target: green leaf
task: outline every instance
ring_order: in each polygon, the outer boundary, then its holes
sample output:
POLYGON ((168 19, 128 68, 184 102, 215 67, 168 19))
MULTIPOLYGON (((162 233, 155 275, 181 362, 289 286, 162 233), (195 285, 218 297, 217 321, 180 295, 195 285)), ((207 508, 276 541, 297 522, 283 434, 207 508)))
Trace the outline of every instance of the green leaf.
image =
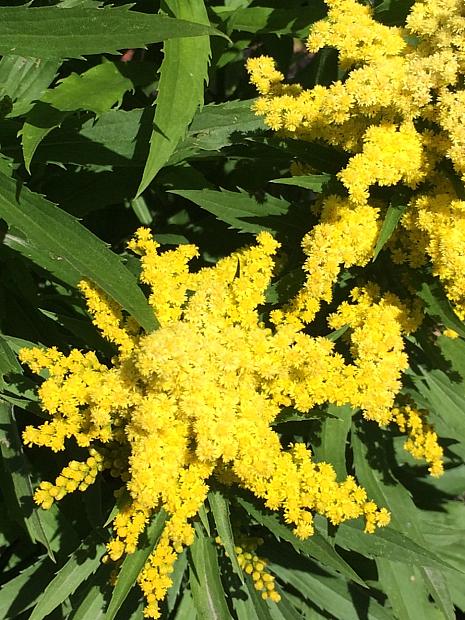
POLYGON ((26 168, 29 172, 32 158, 39 144, 52 129, 61 125, 64 119, 75 110, 84 109, 100 115, 108 111, 115 105, 121 102, 124 93, 133 88, 133 83, 120 69, 116 63, 104 62, 88 70, 80 75, 73 73, 62 80, 55 88, 48 90, 42 98, 34 106, 28 116, 21 132, 24 157, 26 168))
POLYGON ((323 566, 331 568, 360 584, 365 586, 364 582, 350 566, 320 534, 316 533, 311 537, 306 540, 302 540, 296 537, 287 526, 281 523, 275 514, 259 509, 250 502, 240 496, 235 499, 246 511, 250 515, 260 524, 267 528, 276 538, 278 541, 282 539, 290 543, 296 551, 316 560, 320 562, 323 566))
MULTIPOLYGON (((380 455, 378 459, 378 469, 374 468, 368 457, 368 449, 376 449, 377 443, 377 431, 371 429, 364 434, 365 443, 361 440, 360 434, 352 433, 352 442, 356 475, 366 490, 368 494, 378 505, 387 507, 391 513, 392 527, 412 538, 414 542, 424 547, 426 543, 421 528, 421 514, 414 504, 408 491, 395 477, 391 472, 386 458, 380 455)), ((408 581, 398 580, 402 566, 408 570, 404 565, 382 558, 377 558, 378 570, 384 570, 388 576, 386 590, 392 605, 403 613, 407 610, 414 612, 415 607, 421 604, 422 597, 413 604, 411 600, 411 594, 408 581)), ((430 568, 427 572, 422 566, 422 559, 420 556, 417 563, 419 567, 418 575, 410 573, 417 582, 419 593, 423 587, 430 592, 440 606, 447 619, 454 620, 453 609, 450 595, 447 591, 447 587, 439 569, 430 568), (437 575, 437 581, 432 579, 437 575), (442 584, 438 590, 438 583, 442 584)), ((437 559, 450 569, 447 563, 437 559)), ((430 613, 425 613, 425 617, 430 617, 430 613)))
POLYGON ((381 558, 411 565, 440 568, 444 567, 445 562, 428 547, 419 545, 410 538, 390 527, 377 529, 373 534, 368 535, 364 532, 363 525, 356 522, 347 522, 339 525, 335 536, 335 543, 342 548, 355 551, 360 554, 370 558, 381 558))
POLYGON ((150 225, 153 219, 152 215, 149 209, 145 200, 142 196, 138 196, 140 197, 134 198, 130 201, 130 206, 141 224, 148 226, 150 225))
POLYGON ((417 294, 425 303, 425 309, 426 313, 435 318, 439 319, 446 327, 454 330, 463 337, 465 337, 465 326, 455 313, 441 286, 437 280, 432 280, 429 282, 423 282, 420 290, 417 294))
POLYGON ((31 608, 42 595, 53 576, 53 563, 45 556, 26 568, 12 579, 1 586, 0 593, 0 617, 5 620, 10 619, 14 620, 19 617, 25 611, 31 608))
POLYGON ((32 541, 39 542, 44 545, 50 558, 54 561, 54 556, 41 519, 41 512, 33 502, 33 491, 30 476, 30 466, 24 454, 15 419, 12 405, 0 399, 0 446, 4 467, 11 483, 18 512, 32 541))
POLYGON ((300 8, 292 9, 279 9, 259 6, 243 8, 234 12, 228 22, 228 26, 231 30, 255 33, 261 32, 265 33, 286 34, 292 34, 299 38, 307 36, 310 25, 314 22, 324 17, 325 13, 323 2, 313 0, 311 4, 303 12, 300 8))
POLYGON ((13 372, 21 374, 22 373, 22 369, 16 357, 5 338, 0 334, 0 387, 4 388, 3 380, 3 376, 13 372))
POLYGON ((5 238, 5 243, 70 285, 75 286, 83 277, 91 280, 132 315, 147 332, 157 328, 158 324, 154 315, 135 279, 120 261, 119 257, 111 252, 106 245, 72 217, 39 195, 32 192, 0 172, 0 217, 4 218, 9 226, 9 231, 5 238))
POLYGON ((439 370, 431 370, 421 369, 425 381, 415 378, 415 386, 420 393, 437 415, 443 422, 446 428, 447 435, 465 443, 465 400, 463 390, 463 383, 453 383, 443 371, 439 370))
MULTIPOLYGON (((208 78, 208 66, 210 54, 209 36, 195 38, 182 38, 166 41, 164 47, 164 58, 160 71, 160 76, 152 136, 150 142, 150 149, 140 185, 137 194, 141 194, 148 186, 161 168, 168 162, 178 143, 184 136, 199 106, 204 104, 204 83, 208 78)), ((166 0, 166 4, 176 18, 185 19, 208 26, 209 21, 203 0, 166 0)))
POLYGON ((230 620, 230 615, 220 577, 217 555, 215 545, 212 540, 205 535, 201 526, 196 526, 196 539, 190 549, 190 583, 194 604, 199 619, 218 620, 230 620))
POLYGON ((392 620, 392 616, 374 599, 358 588, 349 588, 348 584, 341 579, 322 574, 312 574, 309 570, 304 571, 294 568, 288 568, 272 562, 270 569, 279 579, 289 584, 309 601, 325 612, 330 614, 339 620, 360 620, 359 607, 364 609, 363 617, 369 620, 392 620), (353 603, 355 598, 358 604, 353 603))
MULTIPOLYGON (((91 119, 76 127, 65 122, 61 130, 56 130, 46 138, 35 154, 35 161, 66 163, 108 165, 131 168, 145 164, 147 156, 147 147, 153 127, 152 108, 129 110, 111 110, 95 120, 91 119)), ((211 151, 218 155, 217 150, 242 140, 243 133, 264 128, 263 121, 253 113, 250 107, 252 99, 240 102, 234 101, 216 105, 207 105, 195 116, 185 139, 180 142, 168 162, 170 166, 192 158, 211 157, 211 151)), ((4 123, 0 127, 4 132, 9 128, 10 133, 2 139, 4 154, 20 157, 20 149, 16 139, 20 125, 9 126, 4 123)))
POLYGON ((163 530, 167 515, 162 509, 152 520, 146 531, 146 540, 144 546, 138 546, 138 549, 132 554, 126 556, 120 569, 109 606, 105 616, 106 620, 113 620, 125 599, 134 585, 139 574, 156 545, 163 530))
POLYGON ((176 605, 188 563, 187 558, 187 552, 185 551, 178 556, 175 563, 173 573, 170 575, 173 583, 168 590, 166 598, 166 602, 169 612, 171 613, 177 605, 176 605))
POLYGON ((235 572, 244 584, 244 579, 243 572, 239 565, 235 551, 234 539, 229 514, 229 502, 220 491, 209 491, 208 499, 215 523, 216 529, 219 536, 235 572))
POLYGON ((325 174, 319 175, 302 175, 272 180, 269 182, 286 185, 295 186, 313 191, 317 193, 321 192, 325 184, 326 184, 332 179, 331 175, 325 174))
POLYGON ((3 57, 0 61, 0 97, 9 96, 13 103, 12 111, 7 116, 14 117, 27 113, 32 106, 32 102, 40 98, 43 93, 53 80, 60 66, 60 61, 52 60, 45 60, 38 58, 29 58, 10 54, 3 57))
POLYGON ((197 615, 192 596, 190 591, 188 590, 184 592, 184 593, 180 603, 177 608, 176 613, 174 620, 196 620, 197 615))
MULTIPOLYGON (((220 104, 210 104, 203 107, 195 116, 189 129, 189 133, 185 140, 179 144, 178 149, 181 153, 186 149, 217 150, 241 140, 242 135, 259 130, 266 130, 262 118, 257 116, 252 109, 255 99, 240 101, 230 101, 220 104)), ((176 158, 176 152, 173 157, 176 158)))
POLYGON ((389 206, 384 219, 374 250, 373 260, 375 260, 381 250, 390 238, 392 235, 406 209, 406 205, 403 201, 393 200, 389 206))
POLYGON ((404 620, 417 620, 419 617, 427 619, 432 618, 437 618, 437 616, 431 614, 431 610, 428 605, 428 594, 424 583, 418 570, 414 565, 410 566, 382 558, 378 558, 376 562, 378 571, 379 581, 382 588, 387 595, 391 604, 396 618, 404 620))
POLYGON ((328 405, 328 412, 332 415, 326 417, 322 422, 320 437, 321 441, 320 445, 314 447, 314 451, 316 456, 319 461, 323 461, 330 462, 337 474, 339 481, 347 477, 346 465, 346 450, 347 436, 351 427, 352 415, 352 411, 351 407, 346 405, 339 407, 332 405, 328 405))
POLYGON ((106 8, 90 7, 77 7, 64 9, 57 6, 35 8, 25 7, 0 8, 0 54, 5 55, 10 53, 47 59, 76 58, 85 55, 105 53, 116 54, 118 50, 132 48, 144 48, 148 44, 162 41, 173 38, 212 35, 224 36, 212 27, 164 16, 133 11, 127 6, 106 8))
POLYGON ((89 578, 90 583, 84 584, 84 591, 82 597, 77 601, 72 600, 73 606, 73 610, 68 620, 102 620, 106 617, 105 612, 106 603, 108 592, 111 587, 109 581, 111 567, 108 565, 101 565, 93 576, 89 578))
POLYGON ((59 571, 48 585, 38 603, 34 608, 29 620, 41 620, 53 611, 67 599, 99 566, 106 549, 105 545, 101 541, 103 532, 99 531, 89 535, 70 557, 68 561, 59 571))
POLYGON ((263 203, 258 203, 256 199, 245 194, 227 191, 206 190, 170 190, 175 194, 190 200, 202 208, 216 216, 220 220, 243 232, 257 233, 263 230, 274 231, 279 227, 279 218, 288 211, 290 205, 287 201, 267 195, 263 203))

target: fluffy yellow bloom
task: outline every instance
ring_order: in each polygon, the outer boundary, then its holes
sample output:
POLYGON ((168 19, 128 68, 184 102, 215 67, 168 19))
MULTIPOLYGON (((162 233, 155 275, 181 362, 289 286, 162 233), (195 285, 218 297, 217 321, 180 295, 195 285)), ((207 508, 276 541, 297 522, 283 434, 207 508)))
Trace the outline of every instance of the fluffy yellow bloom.
POLYGON ((372 10, 369 6, 363 5, 355 0, 325 0, 329 8, 327 18, 313 26, 308 39, 307 47, 310 52, 315 53, 325 46, 335 47, 339 50, 341 63, 345 68, 357 63, 374 61, 385 56, 394 56, 402 52, 406 46, 400 29, 387 27, 375 21, 372 17, 372 10))
MULTIPOLYGON (((213 476, 229 476, 235 483, 253 492, 268 508, 279 511, 298 537, 305 538, 313 534, 313 513, 322 514, 335 524, 364 515, 367 533, 388 523, 388 514, 371 503, 352 477, 338 482, 331 464, 314 462, 310 449, 301 443, 284 449, 272 425, 283 407, 292 406, 305 413, 317 404, 350 402, 364 410, 366 417, 384 422, 385 410, 398 387, 398 374, 405 364, 401 335, 403 310, 394 298, 375 299, 360 293, 351 307, 340 307, 339 320, 350 324, 355 363, 347 364, 328 339, 304 334, 302 322, 289 314, 273 330, 262 323, 257 309, 265 301, 265 291, 271 279, 278 243, 267 233, 260 233, 255 244, 219 261, 216 266, 189 273, 186 258, 196 254, 195 248, 184 248, 160 254, 148 230, 139 230, 131 246, 142 255, 142 280, 152 288, 151 302, 162 318, 159 330, 126 339, 110 329, 107 319, 111 305, 100 290, 84 286, 95 321, 108 339, 121 345, 111 368, 100 363, 94 354, 73 350, 67 358, 55 350, 23 349, 20 358, 34 370, 48 369, 49 377, 39 389, 42 405, 51 418, 38 428, 26 427, 24 442, 61 450, 69 437, 91 450, 86 463, 71 462, 53 484, 44 482, 37 489, 35 500, 45 508, 68 492, 88 487, 103 468, 120 478, 124 485, 113 524, 114 536, 108 544, 108 557, 113 560, 135 551, 139 537, 152 515, 163 506, 169 516, 161 538, 140 574, 139 581, 147 600, 146 616, 159 618, 159 605, 171 583, 173 564, 180 551, 193 542, 194 531, 190 522, 204 502, 213 476), (375 322, 384 323, 383 339, 376 345, 375 322), (394 317, 397 331, 388 329, 394 317)), ((277 601, 259 570, 258 589, 277 601)), ((343 251, 341 262, 351 260, 343 251)))
MULTIPOLYGON (((347 151, 349 162, 337 175, 348 191, 347 209, 370 204, 377 186, 388 188, 401 184, 419 192, 414 194, 399 230, 390 244, 394 262, 407 262, 414 268, 432 261, 434 273, 442 279, 447 294, 461 317, 465 317, 465 289, 463 257, 462 198, 451 185, 444 190, 444 181, 433 182, 434 190, 426 193, 422 183, 444 175, 445 160, 449 160, 458 174, 465 181, 465 18, 462 0, 418 0, 414 2, 404 28, 386 26, 377 22, 370 7, 355 0, 327 0, 328 16, 312 26, 307 47, 313 54, 326 45, 338 49, 341 67, 348 70, 344 80, 306 90, 298 85, 287 85, 269 57, 249 59, 248 67, 252 83, 257 85, 260 96, 254 105, 257 114, 263 116, 268 126, 285 136, 311 141, 322 141, 347 151)), ((363 244, 372 237, 372 217, 364 230, 362 226, 352 245, 363 244)), ((322 285, 327 291, 337 269, 327 258, 322 285)), ((324 210, 321 224, 314 229, 315 242, 309 253, 315 256, 324 244, 316 239, 324 223, 324 210)), ((305 294, 309 317, 320 307, 310 295, 305 294)), ((363 266, 366 262, 366 251, 351 264, 363 266)), ((382 213, 389 206, 380 204, 382 213)))
MULTIPOLYGON (((465 240, 465 201, 458 199, 451 184, 441 182, 432 193, 425 194, 419 193, 410 201, 408 217, 403 218, 402 223, 407 235, 411 240, 408 246, 415 248, 415 240, 419 240, 423 253, 431 259, 434 274, 440 278, 444 285, 447 295, 454 305, 456 312, 460 318, 465 319, 465 257, 463 251, 465 240)), ((405 252, 400 258, 412 262, 405 252)))
POLYGON ((342 267, 363 266, 371 259, 380 228, 379 209, 368 205, 355 206, 346 199, 333 195, 322 200, 321 221, 303 238, 302 247, 306 258, 304 269, 307 274, 306 282, 290 305, 284 312, 280 310, 274 312, 272 316, 276 324, 292 316, 305 323, 312 322, 322 303, 332 301, 332 288, 338 277, 342 267))
POLYGON ((428 464, 428 469, 432 476, 439 477, 443 472, 443 450, 438 443, 437 435, 434 431, 431 426, 426 423, 424 412, 419 411, 408 405, 401 408, 395 408, 393 411, 393 419, 398 426, 402 433, 407 433, 408 438, 405 443, 405 448, 415 459, 424 459, 428 464))

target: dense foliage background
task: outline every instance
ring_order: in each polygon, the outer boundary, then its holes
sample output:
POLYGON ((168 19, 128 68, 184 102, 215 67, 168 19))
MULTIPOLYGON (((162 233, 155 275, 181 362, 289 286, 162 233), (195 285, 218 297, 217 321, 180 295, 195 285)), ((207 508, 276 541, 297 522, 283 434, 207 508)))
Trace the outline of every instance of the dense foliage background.
MULTIPOLYGON (((200 265, 208 266, 246 244, 261 230, 271 231, 282 244, 277 278, 266 294, 270 309, 287 301, 303 282, 301 240, 318 220, 308 207, 346 162, 345 155, 333 147, 284 139, 267 129, 251 108, 256 95, 244 67, 249 56, 272 55, 289 81, 306 86, 327 85, 340 76, 336 50, 328 48, 309 56, 301 42, 326 10, 323 0, 173 0, 104 5, 92 0, 64 0, 58 4, 40 0, 26 5, 16 2, 0 8, 0 264, 0 365, 2 397, 0 408, 1 485, 0 538, 0 618, 95 620, 99 618, 141 619, 144 601, 134 580, 160 534, 161 522, 152 525, 139 551, 123 561, 116 587, 111 586, 113 565, 102 563, 117 483, 106 473, 85 493, 73 493, 47 511, 36 508, 31 495, 39 481, 53 479, 71 456, 21 445, 21 430, 43 417, 36 393, 37 377, 22 369, 15 354, 32 343, 68 351, 73 347, 98 351, 102 359, 110 359, 114 351, 95 331, 76 286, 83 276, 93 281, 150 331, 154 322, 137 281, 139 262, 125 247, 138 226, 149 226, 162 247, 194 242, 200 249, 200 265), (290 174, 294 162, 311 166, 316 173, 300 182, 290 174)), ((302 618, 437 620, 465 612, 465 506, 462 499, 465 492, 465 326, 454 313, 437 280, 426 267, 410 285, 425 304, 426 317, 421 330, 406 341, 411 366, 406 379, 406 391, 430 413, 445 452, 445 474, 436 480, 402 449, 403 438, 340 413, 334 406, 325 417, 320 410, 306 417, 291 412, 277 425, 284 441, 309 441, 318 459, 333 462, 339 475, 352 472, 376 502, 392 511, 392 525, 367 536, 358 520, 333 528, 323 517, 316 521, 317 533, 306 541, 298 540, 278 516, 266 511, 246 494, 213 492, 200 516, 195 546, 179 558, 162 617, 184 619, 292 620, 302 618), (213 539, 219 534, 227 547, 236 531, 265 540, 257 553, 269 560, 268 568, 277 580, 281 603, 265 602, 213 539), (460 335, 456 340, 440 335, 446 326, 460 335)), ((372 2, 376 19, 388 25, 401 25, 410 6, 409 0, 372 2)), ((379 258, 367 267, 373 278, 396 290, 399 283, 395 266, 384 258, 381 242, 379 258)), ((313 333, 327 336, 328 326, 317 320, 313 333)), ((340 283, 357 276, 347 272, 340 283)))

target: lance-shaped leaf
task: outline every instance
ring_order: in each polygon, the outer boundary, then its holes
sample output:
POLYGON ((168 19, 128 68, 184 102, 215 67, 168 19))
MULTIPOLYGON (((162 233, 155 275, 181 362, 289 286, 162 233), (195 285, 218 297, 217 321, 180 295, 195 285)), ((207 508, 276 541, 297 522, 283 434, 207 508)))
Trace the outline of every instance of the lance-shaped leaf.
POLYGON ((23 451, 13 411, 13 405, 0 400, 0 448, 3 459, 3 467, 9 481, 16 506, 10 506, 12 511, 15 507, 19 518, 23 521, 32 542, 40 542, 45 546, 51 559, 55 559, 41 519, 41 512, 36 506, 33 500, 33 491, 30 476, 30 467, 23 451))
POLYGON ((217 555, 215 546, 211 539, 205 535, 203 528, 196 523, 196 538, 190 549, 190 584, 194 603, 197 613, 197 617, 212 620, 227 620, 231 618, 226 601, 223 587, 221 582, 217 555))
POLYGON ((393 234, 402 216, 406 209, 406 201, 400 197, 396 197, 396 199, 391 202, 386 213, 376 244, 374 251, 373 260, 375 260, 381 250, 393 234))
POLYGON ((90 575, 96 571, 106 550, 106 548, 102 541, 102 537, 103 531, 97 531, 88 536, 70 557, 64 566, 60 569, 44 591, 42 596, 39 600, 32 613, 29 620, 41 620, 45 618, 68 598, 90 575))
MULTIPOLYGON (((411 538, 421 546, 425 546, 425 540, 420 526, 421 516, 408 491, 393 475, 386 458, 382 455, 378 456, 379 469, 373 467, 369 460, 368 450, 377 449, 377 431, 370 429, 364 433, 362 442, 362 434, 352 433, 352 442, 356 475, 366 489, 369 496, 381 506, 386 506, 391 512, 392 526, 411 538)), ((379 573, 385 577, 381 582, 398 617, 414 620, 418 617, 433 618, 431 607, 427 607, 428 593, 430 593, 448 620, 453 620, 454 616, 453 606, 444 573, 438 568, 424 568, 420 557, 417 566, 410 566, 381 557, 376 560, 379 573), (412 577, 418 586, 413 593, 410 583, 412 577)))
MULTIPOLYGON (((194 38, 180 38, 166 41, 164 47, 164 59, 161 67, 153 130, 150 142, 150 148, 142 179, 137 194, 142 193, 159 171, 168 161, 175 150, 178 143, 184 136, 199 106, 202 106, 204 99, 204 83, 207 79, 207 73, 210 54, 209 36, 194 38)), ((203 0, 166 0, 166 4, 175 17, 185 19, 209 26, 209 21, 203 0)))
POLYGON ((160 15, 142 13, 131 10, 129 6, 105 8, 84 7, 62 8, 56 6, 31 8, 27 7, 14 7, 0 8, 0 54, 4 55, 9 53, 46 59, 77 58, 83 55, 106 53, 116 54, 119 50, 130 48, 145 48, 148 44, 181 37, 195 37, 209 35, 225 36, 210 26, 160 15))
POLYGON ((243 193, 209 190, 172 190, 173 193, 190 200, 234 228, 244 232, 257 233, 263 230, 274 231, 280 227, 283 223, 281 216, 287 213, 290 203, 282 199, 267 195, 263 203, 259 203, 256 199, 243 193))
POLYGON ((224 497, 220 491, 211 491, 208 496, 208 499, 215 523, 216 529, 226 552, 230 560, 234 570, 242 582, 244 582, 244 578, 242 570, 239 565, 235 551, 234 539, 229 514, 229 501, 224 497))
POLYGON ((68 284, 75 286, 84 277, 91 280, 132 315, 146 331, 150 331, 157 328, 158 324, 154 315, 135 279, 122 263, 119 257, 108 249, 106 245, 71 216, 40 196, 0 172, 0 216, 9 224, 9 230, 5 238, 5 243, 49 271, 68 284))

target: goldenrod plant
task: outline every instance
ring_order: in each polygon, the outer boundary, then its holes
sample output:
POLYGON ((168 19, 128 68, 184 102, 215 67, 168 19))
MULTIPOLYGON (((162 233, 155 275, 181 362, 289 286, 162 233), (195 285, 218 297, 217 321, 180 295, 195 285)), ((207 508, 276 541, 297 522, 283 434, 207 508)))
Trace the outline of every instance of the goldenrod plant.
POLYGON ((0 335, 1 562, 0 619, 296 620, 300 619, 451 620, 464 614, 465 432, 465 178, 462 98, 465 80, 465 6, 458 0, 288 0, 176 0, 128 5, 65 1, 0 7, 0 217, 2 221, 0 335))

